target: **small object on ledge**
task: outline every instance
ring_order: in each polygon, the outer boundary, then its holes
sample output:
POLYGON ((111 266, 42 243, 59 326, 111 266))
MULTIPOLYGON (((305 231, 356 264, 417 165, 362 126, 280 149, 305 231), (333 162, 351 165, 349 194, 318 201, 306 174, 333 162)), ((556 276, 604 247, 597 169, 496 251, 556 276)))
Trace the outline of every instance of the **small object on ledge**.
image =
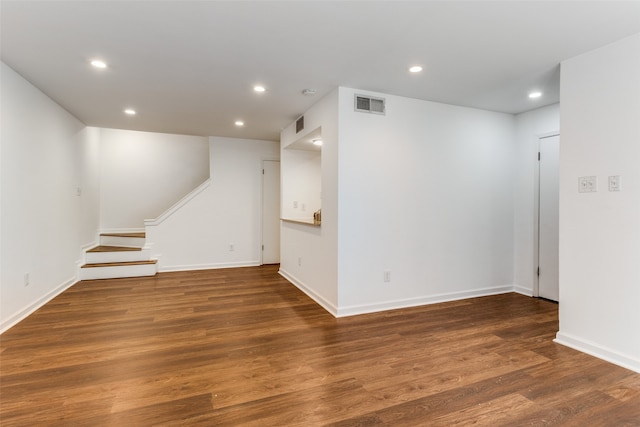
POLYGON ((313 217, 314 221, 313 220, 314 225, 320 225, 321 223, 321 209, 320 209, 315 212, 314 213, 313 217))

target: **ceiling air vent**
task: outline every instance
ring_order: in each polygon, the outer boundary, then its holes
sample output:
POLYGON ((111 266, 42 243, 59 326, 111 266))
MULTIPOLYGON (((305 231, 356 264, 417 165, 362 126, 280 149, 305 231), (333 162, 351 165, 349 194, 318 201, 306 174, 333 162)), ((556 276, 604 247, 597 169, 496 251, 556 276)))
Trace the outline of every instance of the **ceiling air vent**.
POLYGON ((385 99, 361 95, 355 95, 355 111, 372 113, 377 114, 385 114, 385 99))

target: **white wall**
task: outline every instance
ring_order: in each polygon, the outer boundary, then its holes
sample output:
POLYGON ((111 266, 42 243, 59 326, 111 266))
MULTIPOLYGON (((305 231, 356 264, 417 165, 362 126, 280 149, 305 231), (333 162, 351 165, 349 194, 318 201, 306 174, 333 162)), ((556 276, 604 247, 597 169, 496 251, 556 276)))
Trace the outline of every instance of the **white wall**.
POLYGON ((555 104, 516 115, 516 126, 514 202, 514 282, 519 292, 529 295, 533 295, 536 277, 537 225, 537 197, 538 163, 537 159, 539 136, 560 131, 560 104, 555 104))
POLYGON ((210 147, 210 184, 178 210, 159 224, 147 227, 147 242, 152 248, 152 257, 159 257, 159 271, 183 270, 258 265, 261 260, 261 230, 262 160, 279 160, 279 150, 277 142, 211 137, 209 141, 210 147), (229 250, 232 243, 235 250, 229 250))
POLYGON ((150 219, 158 216, 209 177, 209 146, 207 137, 189 136, 109 129, 101 129, 100 143, 101 147, 101 207, 100 226, 102 230, 122 231, 143 229, 143 219, 150 219))
POLYGON ((97 129, 88 128, 2 62, 1 67, 2 107, 2 142, 1 189, 2 211, 0 239, 2 247, 1 257, 0 310, 1 329, 4 331, 76 281, 76 264, 81 255, 81 247, 94 241, 98 220, 98 207, 97 129), (29 285, 25 286, 25 276, 29 273, 29 285), (79 187, 82 195, 76 195, 79 187))
POLYGON ((339 225, 338 262, 339 314, 352 314, 513 290, 513 200, 515 118, 510 115, 349 89, 340 88, 339 179, 339 225), (356 92, 386 98, 386 115, 360 113, 353 110, 353 97, 356 92), (384 270, 391 270, 391 282, 383 282, 384 270))
POLYGON ((304 114, 305 129, 296 135, 294 122, 281 132, 281 146, 283 153, 281 167, 283 186, 291 165, 287 163, 286 147, 297 140, 321 127, 323 140, 321 166, 322 212, 322 223, 320 227, 309 225, 283 222, 281 234, 281 258, 280 273, 334 315, 338 313, 337 262, 338 238, 338 88, 323 98, 304 114))
POLYGON ((562 62, 561 90, 560 197, 560 330, 557 341, 619 364, 640 372, 640 213, 640 33, 610 45, 562 62), (598 191, 594 193, 578 193, 578 176, 593 176, 598 177, 598 191), (607 178, 612 175, 621 175, 622 192, 607 192, 607 178))
MULTIPOLYGON (((305 127, 311 131, 321 126, 324 143, 322 155, 322 226, 318 227, 283 222, 281 273, 335 315, 339 316, 512 290, 514 277, 514 237, 515 117, 508 115, 343 88, 339 89, 305 112, 305 127), (387 101, 387 114, 383 116, 353 112, 353 96, 355 92, 385 97, 387 101), (391 283, 383 283, 384 270, 391 270, 391 283)), ((286 147, 305 134, 296 134, 293 123, 282 132, 283 163, 283 186, 287 176, 286 147)))
POLYGON ((85 127, 79 135, 80 140, 82 141, 79 147, 81 160, 79 165, 80 181, 80 195, 81 215, 79 224, 80 230, 80 242, 85 246, 96 243, 100 227, 99 221, 100 217, 100 172, 101 168, 100 159, 100 128, 92 127, 85 127))

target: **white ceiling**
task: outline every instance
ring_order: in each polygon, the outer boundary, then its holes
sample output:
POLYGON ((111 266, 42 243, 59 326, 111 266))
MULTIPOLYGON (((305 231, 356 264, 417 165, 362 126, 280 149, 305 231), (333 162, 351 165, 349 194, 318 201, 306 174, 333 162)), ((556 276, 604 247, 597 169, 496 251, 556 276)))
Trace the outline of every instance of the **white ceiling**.
POLYGON ((184 1, 1 1, 1 22, 2 60, 89 126, 173 133, 278 140, 280 130, 336 86, 343 86, 515 114, 559 101, 559 62, 640 31, 640 1, 184 1), (93 70, 88 61, 100 57, 110 65, 107 70, 93 70), (406 69, 412 64, 424 65, 424 72, 411 76, 406 69), (544 92, 543 98, 533 101, 526 96, 533 88, 544 92), (257 83, 265 85, 269 91, 258 95, 251 89, 257 83), (121 113, 125 107, 134 107, 139 113, 132 118, 121 113), (317 96, 307 97, 300 93, 305 88, 317 89, 317 96), (247 124, 241 129, 233 124, 238 118, 247 124))

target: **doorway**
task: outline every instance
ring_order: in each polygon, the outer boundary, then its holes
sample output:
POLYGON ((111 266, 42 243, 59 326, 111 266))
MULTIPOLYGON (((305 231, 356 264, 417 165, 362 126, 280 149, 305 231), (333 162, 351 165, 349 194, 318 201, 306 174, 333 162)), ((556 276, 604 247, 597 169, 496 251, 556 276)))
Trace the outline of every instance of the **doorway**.
POLYGON ((262 194, 262 264, 276 264, 280 262, 280 161, 265 160, 262 165, 263 169, 262 194))
POLYGON ((539 153, 538 164, 539 168, 538 193, 538 266, 537 270, 538 286, 537 296, 554 301, 559 301, 559 145, 560 137, 558 133, 540 137, 538 141, 539 145, 539 153))

